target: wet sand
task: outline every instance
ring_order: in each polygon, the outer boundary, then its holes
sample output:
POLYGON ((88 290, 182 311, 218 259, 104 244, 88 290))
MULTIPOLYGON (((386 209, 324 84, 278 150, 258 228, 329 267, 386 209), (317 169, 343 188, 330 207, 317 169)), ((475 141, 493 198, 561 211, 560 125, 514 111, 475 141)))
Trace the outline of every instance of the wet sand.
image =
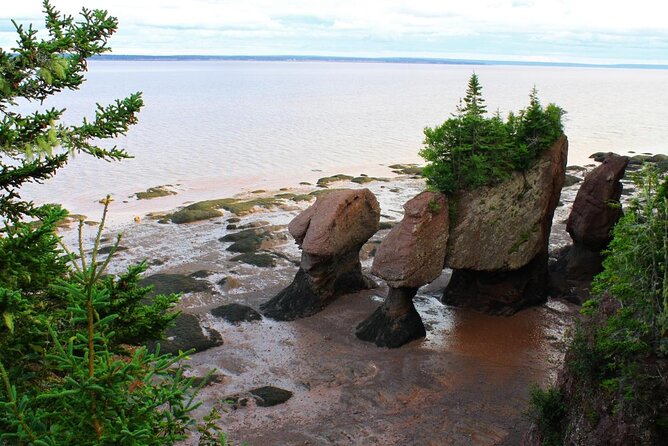
POLYGON ((525 415, 530 385, 552 383, 564 349, 563 334, 570 323, 574 309, 558 301, 521 312, 511 317, 493 317, 443 306, 433 294, 419 294, 416 305, 427 325, 428 337, 397 349, 386 349, 358 340, 353 333, 354 327, 371 313, 379 303, 373 296, 385 295, 386 289, 380 289, 342 297, 317 315, 297 321, 280 323, 266 320, 259 324, 219 325, 225 340, 225 345, 193 356, 193 371, 202 373, 214 366, 227 376, 224 382, 207 387, 201 395, 205 410, 212 406, 231 407, 221 402, 226 396, 268 384, 295 392, 294 396, 283 405, 272 407, 243 407, 223 414, 223 425, 233 440, 251 445, 370 445, 516 445, 529 425, 525 415))

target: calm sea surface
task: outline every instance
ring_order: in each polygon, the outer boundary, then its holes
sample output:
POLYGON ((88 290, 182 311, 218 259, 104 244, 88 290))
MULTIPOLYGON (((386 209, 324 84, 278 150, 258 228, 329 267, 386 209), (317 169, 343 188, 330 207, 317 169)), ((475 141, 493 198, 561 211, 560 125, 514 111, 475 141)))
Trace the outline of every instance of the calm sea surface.
MULTIPOLYGON (((668 71, 628 69, 433 65, 372 63, 182 61, 92 61, 87 82, 79 92, 64 93, 44 105, 67 108, 66 121, 74 122, 94 110, 95 102, 107 103, 136 91, 143 91, 145 103, 138 125, 117 142, 136 158, 119 163, 107 163, 80 156, 45 185, 28 188, 26 195, 40 202, 57 201, 74 211, 88 212, 105 193, 112 193, 120 203, 135 192, 157 185, 178 184, 179 196, 161 201, 163 207, 172 207, 189 199, 225 197, 245 190, 296 185, 332 173, 379 174, 390 172, 384 165, 419 161, 423 127, 439 124, 453 112, 473 70, 479 75, 489 110, 503 113, 526 106, 530 89, 536 84, 542 103, 555 102, 567 111, 566 129, 570 142, 570 164, 587 164, 589 154, 599 151, 668 153, 668 71)), ((131 200, 116 209, 134 212, 139 204, 131 200)))

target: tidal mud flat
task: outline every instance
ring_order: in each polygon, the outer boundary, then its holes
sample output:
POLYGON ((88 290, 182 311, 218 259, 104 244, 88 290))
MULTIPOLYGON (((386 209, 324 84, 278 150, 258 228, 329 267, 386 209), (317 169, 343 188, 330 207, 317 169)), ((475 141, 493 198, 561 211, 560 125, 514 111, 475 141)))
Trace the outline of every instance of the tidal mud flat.
MULTIPOLYGON (((509 317, 495 317, 443 305, 439 300, 450 276, 446 269, 438 280, 420 289, 414 303, 427 328, 427 337, 397 349, 380 348, 356 338, 353 329, 373 312, 387 294, 387 286, 377 277, 378 288, 341 297, 317 315, 289 322, 266 320, 233 324, 213 315, 210 310, 232 302, 256 308, 289 284, 297 270, 300 252, 285 229, 288 222, 314 201, 285 199, 280 206, 260 207, 238 215, 225 210, 216 218, 185 224, 163 223, 147 218, 125 230, 121 245, 130 248, 117 253, 116 271, 145 258, 150 266, 146 275, 167 274, 185 278, 185 282, 161 288, 165 291, 186 291, 178 309, 197 318, 203 331, 219 333, 223 343, 191 355, 189 375, 202 376, 215 369, 216 379, 202 390, 200 416, 214 406, 224 411, 221 424, 234 442, 255 445, 395 444, 516 445, 530 424, 525 413, 530 384, 544 385, 554 380, 565 349, 564 338, 578 307, 556 299, 509 317), (270 385, 293 393, 285 403, 263 408, 249 391, 270 385), (243 230, 257 237, 230 251, 243 230), (250 261, 244 254, 262 255, 265 262, 250 261)), ((362 266, 368 274, 375 249, 393 224, 402 219, 402 204, 425 188, 423 180, 402 173, 385 181, 351 182, 349 178, 339 178, 325 184, 330 188, 368 187, 377 196, 381 206, 381 229, 361 250, 362 266)), ((564 225, 584 170, 571 170, 572 184, 564 188, 555 214, 550 242, 551 251, 571 242, 564 225)), ((236 199, 273 198, 280 193, 303 196, 314 191, 313 185, 302 189, 252 193, 236 199)))

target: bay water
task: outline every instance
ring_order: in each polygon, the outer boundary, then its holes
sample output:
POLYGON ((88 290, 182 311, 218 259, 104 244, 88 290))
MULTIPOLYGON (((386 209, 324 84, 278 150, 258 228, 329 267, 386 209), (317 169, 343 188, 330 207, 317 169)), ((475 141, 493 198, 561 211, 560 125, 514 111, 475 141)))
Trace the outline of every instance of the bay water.
POLYGON ((46 184, 27 186, 23 195, 38 202, 60 202, 74 213, 97 213, 99 199, 110 192, 115 198, 114 213, 127 216, 150 210, 166 210, 196 199, 222 198, 246 191, 296 186, 301 182, 336 173, 381 175, 390 173, 389 165, 397 163, 419 163, 424 127, 438 125, 450 116, 464 94, 470 74, 478 73, 489 112, 500 111, 502 115, 527 106, 530 90, 536 85, 543 105, 553 101, 567 111, 565 124, 570 143, 569 164, 590 164, 589 155, 596 151, 668 153, 668 70, 606 68, 283 61, 147 61, 91 60, 87 80, 80 91, 61 93, 41 106, 67 108, 64 122, 77 123, 85 116, 92 119, 96 101, 103 104, 142 90, 145 103, 137 125, 115 142, 135 158, 111 164, 80 155, 46 184), (147 201, 130 198, 136 192, 168 183, 179 195, 147 201))

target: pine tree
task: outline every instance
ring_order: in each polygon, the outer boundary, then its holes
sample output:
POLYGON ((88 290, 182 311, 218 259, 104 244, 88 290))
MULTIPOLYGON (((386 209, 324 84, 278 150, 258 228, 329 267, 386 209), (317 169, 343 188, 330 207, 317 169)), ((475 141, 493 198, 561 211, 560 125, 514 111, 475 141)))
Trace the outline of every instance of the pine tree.
POLYGON ((16 111, 17 99, 41 103, 48 102, 48 98, 64 90, 77 90, 85 80, 83 74, 87 69, 87 58, 110 51, 107 41, 117 28, 117 19, 108 15, 106 11, 82 9, 80 22, 68 15, 61 15, 48 0, 44 0, 45 23, 48 39, 38 39, 38 30, 31 25, 26 28, 13 21, 18 35, 17 46, 6 51, 0 47, 0 154, 0 218, 17 222, 24 216, 44 217, 44 210, 38 210, 30 203, 20 200, 19 189, 24 183, 44 181, 65 165, 74 153, 84 153, 104 160, 117 160, 129 157, 125 151, 117 148, 105 149, 97 145, 97 141, 125 134, 129 126, 137 122, 137 113, 143 104, 140 92, 106 106, 98 105, 93 122, 85 119, 80 125, 68 126, 59 122, 65 110, 52 108, 24 115, 16 111))
POLYGON ((190 413, 194 408, 192 381, 183 377, 181 363, 187 352, 175 356, 150 353, 140 344, 159 337, 176 315, 171 310, 179 296, 157 296, 147 301, 149 289, 137 286, 146 264, 135 265, 119 276, 107 275, 107 268, 118 246, 119 238, 106 259, 101 259, 100 244, 109 198, 105 200, 105 210, 90 254, 84 246, 83 221, 79 224, 79 244, 75 254, 64 245, 54 229, 67 212, 57 205, 37 206, 20 198, 20 187, 29 182, 40 182, 54 175, 76 152, 107 160, 118 160, 130 157, 123 149, 98 147, 97 141, 124 134, 136 120, 143 101, 139 92, 105 107, 98 105, 94 119, 74 126, 59 123, 64 111, 53 108, 24 115, 15 110, 18 100, 41 103, 63 90, 76 90, 83 83, 89 57, 109 51, 107 41, 117 28, 117 20, 104 11, 83 9, 80 22, 58 13, 47 0, 43 1, 48 39, 38 39, 36 29, 15 24, 18 35, 17 47, 7 51, 0 49, 0 225, 0 300, 0 444, 81 445, 118 444, 169 445, 184 439, 193 420, 190 413))

